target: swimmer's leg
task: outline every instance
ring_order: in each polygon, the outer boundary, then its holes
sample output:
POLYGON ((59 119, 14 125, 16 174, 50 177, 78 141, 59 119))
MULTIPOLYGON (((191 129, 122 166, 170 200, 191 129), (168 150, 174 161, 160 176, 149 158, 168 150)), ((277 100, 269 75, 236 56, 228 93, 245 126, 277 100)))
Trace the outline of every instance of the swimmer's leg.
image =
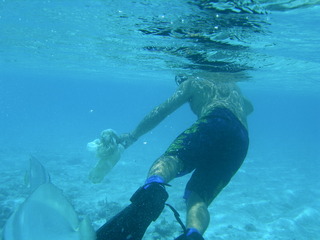
POLYGON ((179 175, 180 175, 183 170, 184 165, 182 161, 176 156, 169 156, 163 155, 153 163, 148 173, 148 178, 146 182, 150 181, 153 177, 154 176, 160 177, 164 183, 168 183, 173 179, 179 175))
POLYGON ((187 207, 187 223, 186 225, 187 229, 197 229, 197 231, 201 234, 203 234, 207 228, 209 224, 210 220, 210 216, 207 203, 196 193, 192 192, 186 201, 187 207))

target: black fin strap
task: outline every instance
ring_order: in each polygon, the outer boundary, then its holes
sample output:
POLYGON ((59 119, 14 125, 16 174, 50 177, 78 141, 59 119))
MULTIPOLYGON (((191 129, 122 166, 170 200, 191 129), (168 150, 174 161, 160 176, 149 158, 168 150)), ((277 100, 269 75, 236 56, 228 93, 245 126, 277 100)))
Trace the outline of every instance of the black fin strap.
POLYGON ((171 205, 167 203, 164 205, 167 205, 172 211, 173 212, 176 219, 178 223, 179 223, 183 230, 184 234, 188 233, 187 232, 186 226, 185 226, 180 217, 180 215, 176 209, 171 205))

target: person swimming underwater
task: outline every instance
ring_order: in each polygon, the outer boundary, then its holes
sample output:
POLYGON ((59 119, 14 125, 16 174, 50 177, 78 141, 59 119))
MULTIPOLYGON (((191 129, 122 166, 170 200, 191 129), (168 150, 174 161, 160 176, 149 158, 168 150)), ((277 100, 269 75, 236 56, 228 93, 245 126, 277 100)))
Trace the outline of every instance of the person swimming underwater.
POLYGON ((209 225, 210 217, 208 207, 221 191, 226 186, 242 164, 246 156, 249 143, 247 117, 253 110, 252 104, 242 94, 239 88, 235 83, 218 78, 212 78, 188 77, 184 75, 178 75, 175 79, 178 86, 177 90, 163 103, 153 109, 138 125, 131 133, 123 134, 118 140, 127 148, 145 134, 154 128, 169 115, 185 103, 189 103, 192 111, 197 117, 196 122, 177 137, 163 154, 154 162, 149 171, 145 184, 136 191, 130 199, 131 204, 103 225, 97 232, 97 240, 118 240, 131 239, 136 240, 141 239, 150 223, 158 218, 162 211, 168 198, 168 194, 165 189, 167 184, 176 177, 192 173, 186 186, 184 196, 187 208, 186 231, 176 239, 181 240, 196 240, 203 239, 203 235, 209 225))

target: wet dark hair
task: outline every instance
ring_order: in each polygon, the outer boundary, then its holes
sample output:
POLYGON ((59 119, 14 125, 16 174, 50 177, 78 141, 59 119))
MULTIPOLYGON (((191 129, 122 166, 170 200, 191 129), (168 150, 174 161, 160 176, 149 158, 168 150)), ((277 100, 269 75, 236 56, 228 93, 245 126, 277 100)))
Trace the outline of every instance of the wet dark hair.
POLYGON ((175 81, 178 86, 185 81, 189 79, 188 78, 186 75, 176 75, 175 77, 175 81))

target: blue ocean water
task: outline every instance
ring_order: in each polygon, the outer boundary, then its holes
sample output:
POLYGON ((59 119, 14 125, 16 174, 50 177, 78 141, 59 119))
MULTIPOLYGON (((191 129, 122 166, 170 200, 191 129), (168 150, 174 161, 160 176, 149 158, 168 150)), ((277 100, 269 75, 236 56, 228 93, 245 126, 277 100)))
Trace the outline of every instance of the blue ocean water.
MULTIPOLYGON (((94 165, 94 159, 87 153, 86 143, 98 137, 102 129, 111 128, 120 133, 131 131, 148 111, 165 100, 175 89, 174 76, 178 73, 192 73, 217 72, 228 74, 238 80, 243 92, 254 103, 255 111, 249 118, 250 146, 247 161, 226 190, 212 207, 213 218, 207 234, 207 239, 320 239, 319 221, 320 217, 319 186, 320 156, 320 81, 319 32, 316 26, 320 20, 320 10, 319 1, 181 1, 125 1, 121 0, 68 2, 62 1, 30 1, 2 0, 0 4, 0 152, 1 159, 0 175, 0 228, 25 195, 23 183, 23 172, 31 154, 39 158, 52 174, 55 182, 66 194, 81 216, 89 215, 97 228, 108 214, 102 214, 106 193, 109 201, 122 201, 124 206, 133 192, 142 182, 152 161, 161 154, 175 137, 195 120, 188 107, 184 106, 127 150, 119 164, 103 184, 93 186, 87 179, 87 170, 94 165), (124 183, 129 185, 127 190, 120 188, 124 183)), ((178 188, 183 189, 183 183, 177 182, 178 188)))

